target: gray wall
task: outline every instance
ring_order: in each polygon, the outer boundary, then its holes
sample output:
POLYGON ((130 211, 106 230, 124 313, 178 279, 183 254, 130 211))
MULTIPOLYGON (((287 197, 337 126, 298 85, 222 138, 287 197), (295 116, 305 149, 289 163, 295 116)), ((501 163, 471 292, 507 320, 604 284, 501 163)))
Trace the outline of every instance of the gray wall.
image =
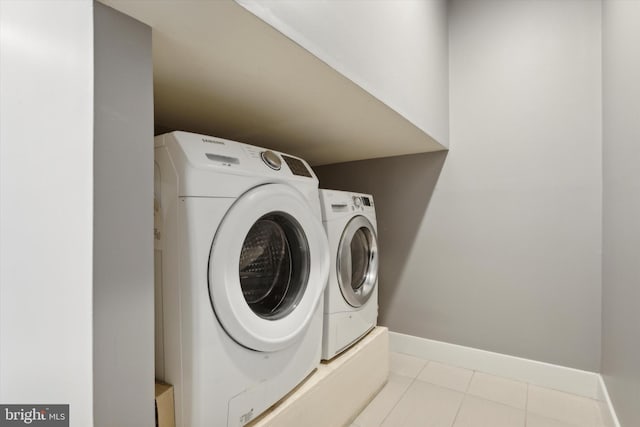
POLYGON ((1 404, 66 403, 72 408, 70 427, 87 427, 92 425, 92 284, 93 124, 93 7, 90 1, 42 1, 0 1, 0 200, 0 400, 1 404))
POLYGON ((604 177, 603 280, 602 373, 622 426, 636 426, 640 424, 640 212, 640 2, 632 1, 606 0, 603 5, 603 60, 604 104, 603 141, 604 147, 603 169, 604 177))
POLYGON ((94 3, 95 98, 94 132, 94 212, 93 305, 94 421, 96 427, 154 426, 154 361, 153 258, 153 113, 151 31, 149 27, 99 3, 94 3))
POLYGON ((516 2, 486 0, 450 1, 450 151, 445 160, 442 152, 318 167, 321 186, 369 192, 374 194, 381 231, 380 323, 398 332, 594 371, 600 367, 601 259, 601 3, 581 0, 516 2))
POLYGON ((266 0, 238 0, 239 4, 265 21, 400 114, 444 146, 448 147, 448 59, 447 0, 409 1, 382 1, 360 0, 338 1, 307 1, 302 8, 298 1, 266 0))

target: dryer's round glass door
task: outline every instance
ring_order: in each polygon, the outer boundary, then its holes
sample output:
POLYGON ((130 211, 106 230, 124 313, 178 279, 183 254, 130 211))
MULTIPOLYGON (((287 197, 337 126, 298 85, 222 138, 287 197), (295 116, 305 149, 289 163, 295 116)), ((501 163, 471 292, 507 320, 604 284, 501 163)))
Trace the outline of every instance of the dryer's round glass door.
POLYGON ((350 247, 351 257, 351 285, 352 289, 356 290, 362 287, 366 280, 371 267, 370 266, 372 258, 373 247, 374 238, 371 231, 367 228, 361 226, 355 233, 351 241, 350 247))
POLYGON ((266 215, 257 220, 247 233, 242 246, 239 263, 240 283, 244 298, 253 312, 264 319, 277 319, 285 316, 296 307, 305 290, 309 273, 309 246, 298 222, 287 214, 279 212, 266 215))
POLYGON ((366 303, 371 296, 377 283, 378 265, 377 241, 373 225, 363 216, 356 216, 348 223, 343 232, 338 250, 336 266, 339 286, 345 300, 354 307, 359 307, 366 303))

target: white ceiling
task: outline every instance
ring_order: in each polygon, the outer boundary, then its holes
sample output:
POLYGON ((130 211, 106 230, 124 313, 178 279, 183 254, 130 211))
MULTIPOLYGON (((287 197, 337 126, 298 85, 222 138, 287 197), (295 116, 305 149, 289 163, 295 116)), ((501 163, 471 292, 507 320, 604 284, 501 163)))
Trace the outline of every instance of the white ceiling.
POLYGON ((106 4, 153 27, 154 94, 156 131, 184 130, 232 139, 290 153, 304 158, 313 165, 317 165, 438 150, 444 149, 434 139, 399 114, 288 38, 231 0, 198 1, 101 0, 106 4))

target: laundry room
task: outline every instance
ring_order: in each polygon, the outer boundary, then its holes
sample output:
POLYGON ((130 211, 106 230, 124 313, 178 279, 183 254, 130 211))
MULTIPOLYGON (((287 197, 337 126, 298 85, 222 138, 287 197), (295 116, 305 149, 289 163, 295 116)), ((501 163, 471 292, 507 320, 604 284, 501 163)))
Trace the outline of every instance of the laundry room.
POLYGON ((640 1, 632 0, 49 0, 0 0, 0 425, 124 427, 268 426, 617 427, 640 427, 640 269, 636 249, 640 243, 640 83, 640 1))

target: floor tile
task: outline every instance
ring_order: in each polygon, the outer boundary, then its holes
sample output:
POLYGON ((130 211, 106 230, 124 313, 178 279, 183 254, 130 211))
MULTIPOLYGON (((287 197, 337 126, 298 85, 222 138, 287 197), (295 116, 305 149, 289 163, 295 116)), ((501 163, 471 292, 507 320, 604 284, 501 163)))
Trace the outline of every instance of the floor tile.
POLYGON ((471 380, 467 393, 479 397, 521 409, 526 409, 527 393, 527 383, 516 381, 509 379, 479 372, 475 372, 471 380))
POLYGON ((525 411, 498 403, 483 399, 474 396, 466 395, 455 421, 452 427, 525 427, 525 411))
POLYGON ((463 393, 458 392, 445 388, 419 381, 414 381, 406 392, 382 424, 382 426, 389 427, 450 427, 454 420, 457 412, 464 396, 463 393))
POLYGON ((391 352, 390 357, 390 371, 396 374, 406 376, 414 379, 427 363, 427 360, 412 356, 400 353, 391 352))
POLYGON ((354 422, 358 427, 376 427, 380 425, 384 419, 398 402, 414 379, 408 377, 390 373, 387 383, 378 394, 358 416, 354 422))
POLYGON ((473 374, 473 371, 466 369, 456 367, 435 362, 429 362, 425 368, 420 373, 417 378, 418 380, 426 382, 459 391, 465 392, 473 374))
POLYGON ((592 427, 601 425, 598 405, 595 400, 590 399, 558 391, 530 385, 529 387, 527 409, 529 412, 569 424, 581 427, 592 427))
POLYGON ((560 421, 538 415, 531 413, 527 413, 527 422, 526 426, 529 427, 581 427, 574 424, 570 424, 560 421))

